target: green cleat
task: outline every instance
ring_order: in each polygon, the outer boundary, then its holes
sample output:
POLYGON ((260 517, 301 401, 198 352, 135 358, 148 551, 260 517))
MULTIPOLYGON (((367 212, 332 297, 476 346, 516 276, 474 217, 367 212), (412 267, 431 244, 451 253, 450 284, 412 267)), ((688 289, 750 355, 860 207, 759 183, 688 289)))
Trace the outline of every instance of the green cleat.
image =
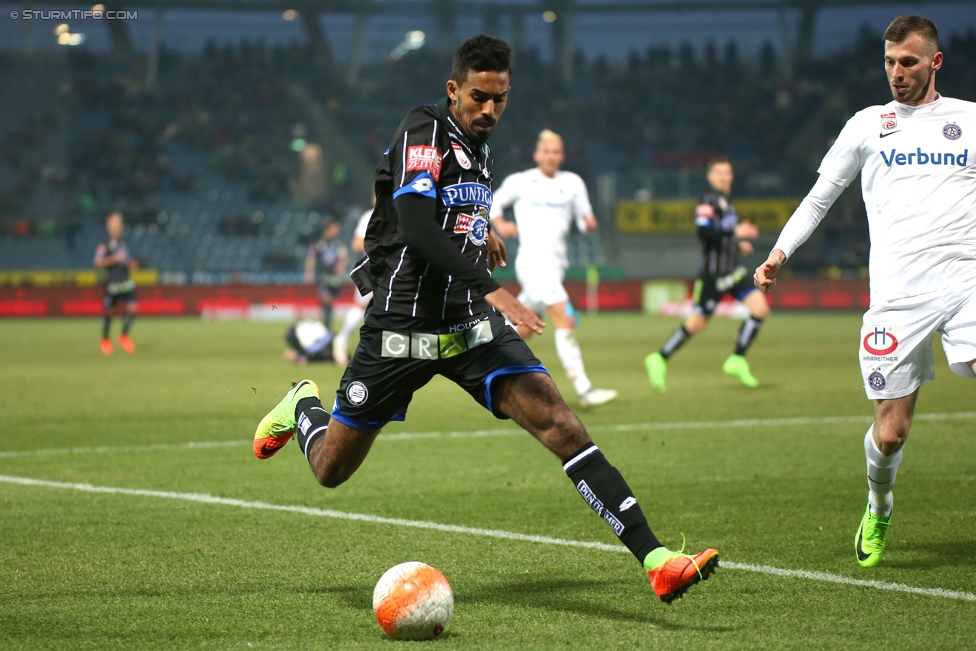
POLYGON ((261 459, 266 459, 272 456, 291 439, 296 429, 295 411, 297 403, 301 400, 307 398, 320 398, 320 393, 316 384, 310 380, 302 380, 294 385, 292 389, 287 392, 285 396, 262 420, 258 426, 254 437, 253 446, 255 455, 261 459))
POLYGON ((855 536, 855 550, 858 563, 863 567, 873 567, 879 563, 885 546, 887 532, 891 525, 891 516, 878 516, 871 512, 869 503, 855 536))
POLYGON ((666 391, 665 379, 667 368, 667 361, 659 352, 655 352, 646 356, 644 361, 652 387, 662 394, 666 391))
POLYGON ((758 382, 751 373, 749 365, 744 356, 734 354, 729 356, 723 365, 723 370, 726 374, 734 377, 740 380, 743 385, 750 388, 757 388, 758 382))

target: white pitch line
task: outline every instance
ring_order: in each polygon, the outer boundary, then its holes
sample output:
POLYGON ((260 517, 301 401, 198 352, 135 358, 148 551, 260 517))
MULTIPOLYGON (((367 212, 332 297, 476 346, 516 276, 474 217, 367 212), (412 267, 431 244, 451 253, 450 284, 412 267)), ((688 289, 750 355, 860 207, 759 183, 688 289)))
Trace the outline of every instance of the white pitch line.
MULTIPOLYGON (((82 492, 162 498, 251 509, 298 513, 313 516, 398 526, 518 541, 592 549, 603 551, 629 553, 624 546, 603 543, 571 540, 499 530, 485 529, 348 512, 293 505, 282 505, 214 496, 200 493, 188 493, 100 486, 83 483, 69 483, 14 476, 0 475, 0 482, 29 486, 74 490, 82 492)), ((899 583, 862 580, 822 572, 786 569, 769 566, 724 561, 720 562, 723 568, 794 578, 799 578, 882 590, 976 602, 976 594, 937 588, 922 588, 899 583)))
POLYGON ((154 444, 122 446, 75 447, 71 448, 47 448, 30 450, 8 451, 0 451, 0 458, 8 458, 30 456, 68 454, 87 454, 117 452, 136 452, 183 449, 199 449, 233 447, 238 447, 246 445, 251 445, 251 441, 238 440, 230 441, 190 442, 178 444, 154 444))
MULTIPOLYGON (((874 419, 870 416, 836 416, 832 417, 795 417, 706 421, 687 421, 586 426, 589 432, 616 432, 709 429, 843 424, 852 423, 871 423, 874 419)), ((138 452, 164 450, 240 447, 251 444, 251 440, 233 440, 227 441, 191 442, 176 444, 155 444, 123 446, 76 447, 70 448, 46 448, 30 450, 0 451, 0 458, 9 458, 46 455, 107 453, 112 452, 138 452)), ((378 440, 393 441, 435 439, 458 439, 526 435, 526 430, 511 428, 481 430, 409 432, 381 434, 378 440)), ((914 415, 914 421, 935 421, 976 419, 976 411, 963 412, 925 413, 914 415)))

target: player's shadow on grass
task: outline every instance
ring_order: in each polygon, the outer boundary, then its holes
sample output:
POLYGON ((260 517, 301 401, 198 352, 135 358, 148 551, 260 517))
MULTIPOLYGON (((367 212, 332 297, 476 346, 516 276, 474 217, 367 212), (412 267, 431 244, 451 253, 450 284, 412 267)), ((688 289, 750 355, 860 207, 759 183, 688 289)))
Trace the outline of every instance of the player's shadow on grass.
POLYGON ((976 540, 946 541, 923 543, 913 543, 909 545, 892 545, 889 538, 888 556, 882 560, 882 565, 895 568, 934 568, 948 566, 961 566, 976 567, 976 560, 973 559, 972 550, 976 549, 976 540), (893 550, 913 552, 910 558, 901 558, 890 552, 893 550))
POLYGON ((587 592, 594 591, 605 594, 608 587, 616 586, 616 582, 604 581, 561 579, 539 579, 535 580, 509 581, 455 596, 455 603, 476 605, 481 604, 506 605, 524 608, 539 608, 624 622, 650 624, 666 630, 691 630, 717 633, 733 631, 728 627, 687 625, 670 621, 652 614, 654 610, 668 607, 658 601, 649 585, 647 599, 635 604, 633 609, 612 607, 595 596, 586 599, 587 592))

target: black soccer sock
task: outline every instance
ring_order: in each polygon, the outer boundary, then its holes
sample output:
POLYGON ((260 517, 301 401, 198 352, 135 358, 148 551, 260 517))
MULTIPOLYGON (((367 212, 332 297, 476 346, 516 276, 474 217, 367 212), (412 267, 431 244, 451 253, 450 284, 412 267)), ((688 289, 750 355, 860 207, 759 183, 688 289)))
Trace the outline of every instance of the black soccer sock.
POLYGON ((751 316, 743 322, 737 338, 735 352, 736 355, 744 355, 758 334, 763 321, 751 316))
POLYGON ((621 541, 641 563, 652 550, 664 545, 654 536, 640 507, 619 471, 610 464, 595 444, 589 443, 564 462, 564 469, 585 501, 607 522, 621 541))
POLYGON ((105 339, 109 338, 110 326, 112 317, 109 315, 103 315, 102 332, 102 338, 105 339))
POLYGON ((692 336, 682 324, 677 328, 663 345, 659 352, 666 360, 672 355, 692 336))
POLYGON ((323 316, 323 322, 327 329, 332 330, 333 308, 333 304, 322 304, 323 316))
POLYGON ((128 335, 129 332, 135 317, 135 314, 131 313, 127 313, 123 321, 122 331, 121 334, 124 335, 128 335))
POLYGON ((308 458, 308 454, 315 440, 325 435, 331 418, 329 412, 323 408, 321 401, 316 397, 309 397, 301 400, 297 403, 295 412, 296 424, 296 439, 303 454, 308 458))

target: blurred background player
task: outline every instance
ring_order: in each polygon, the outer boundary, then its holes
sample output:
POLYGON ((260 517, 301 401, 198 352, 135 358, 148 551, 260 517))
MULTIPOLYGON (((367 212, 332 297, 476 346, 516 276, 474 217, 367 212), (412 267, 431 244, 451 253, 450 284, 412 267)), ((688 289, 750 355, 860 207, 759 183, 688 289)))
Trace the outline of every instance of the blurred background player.
POLYGON ((770 311, 768 303, 752 282, 745 267, 739 265, 739 255, 750 255, 754 250, 750 240, 759 237, 759 229, 749 221, 740 222, 730 197, 734 176, 733 167, 728 157, 715 157, 708 162, 706 178, 711 188, 703 197, 696 209, 695 225, 703 248, 693 296, 693 313, 673 332, 659 351, 645 357, 645 364, 652 386, 662 394, 666 389, 667 360, 690 338, 704 331, 718 303, 728 293, 745 304, 750 314, 740 328, 734 351, 723 364, 723 372, 740 380, 746 387, 755 388, 758 384, 744 356, 770 311))
MULTIPOLYGON (((337 364, 348 364, 348 345, 349 337, 354 329, 363 321, 365 310, 372 298, 372 291, 365 295, 361 294, 358 288, 353 289, 354 304, 347 310, 341 329, 335 337, 333 344, 333 357, 337 364)), ((370 218, 373 212, 373 207, 364 212, 358 220, 350 246, 351 250, 355 253, 361 254, 365 253, 365 237, 370 218)), ((372 207, 375 206, 375 194, 372 200, 372 207)))
POLYGON ((323 323, 331 330, 334 302, 344 279, 344 275, 348 259, 347 249, 339 239, 341 226, 336 220, 328 219, 323 228, 321 239, 310 246, 305 262, 304 283, 309 284, 314 283, 317 270, 319 279, 319 298, 323 313, 323 323))
POLYGON ((332 350, 333 335, 329 329, 320 321, 313 319, 302 319, 289 327, 285 335, 285 340, 289 347, 284 353, 285 359, 303 365, 309 362, 328 362, 333 361, 332 350))
POLYGON ((783 264, 805 242, 846 187, 859 175, 870 228, 870 307, 864 316, 860 337, 859 358, 866 396, 874 401, 875 421, 864 436, 869 500, 853 540, 858 564, 868 568, 880 562, 891 521, 894 482, 912 422, 919 389, 935 376, 932 338, 940 331, 949 368, 964 378, 976 378, 976 138, 976 103, 941 96, 935 89, 936 72, 944 65, 935 23, 921 16, 896 17, 884 33, 884 63, 893 101, 861 110, 848 121, 819 167, 819 179, 788 221, 767 260, 755 271, 755 285, 765 292, 772 288, 783 264))
POLYGON ((130 266, 134 264, 134 260, 130 259, 127 246, 122 237, 124 226, 123 215, 119 212, 111 212, 105 222, 108 239, 97 246, 94 261, 95 268, 105 269, 107 274, 103 304, 104 309, 101 344, 101 353, 108 355, 113 353, 113 346, 109 336, 112 317, 111 310, 120 302, 124 302, 126 311, 121 332, 117 340, 120 346, 129 354, 134 353, 136 348, 129 335, 130 330, 137 310, 137 303, 135 291, 135 283, 130 274, 130 266))
MULTIPOLYGON (((586 374, 580 349, 575 337, 575 318, 567 293, 562 284, 568 263, 566 240, 574 220, 580 232, 594 231, 598 228, 583 180, 575 173, 559 170, 565 156, 561 135, 547 129, 539 134, 534 155, 537 168, 509 175, 495 192, 491 212, 492 224, 501 237, 520 239, 515 268, 522 291, 517 300, 535 311, 541 317, 548 315, 555 325, 555 342, 557 354, 579 397, 580 404, 585 407, 605 404, 618 397, 615 390, 595 388, 586 374), (507 221, 502 211, 509 206, 514 207, 515 223, 507 221)), ((518 326, 519 334, 527 340, 533 332, 525 326, 518 326)))

